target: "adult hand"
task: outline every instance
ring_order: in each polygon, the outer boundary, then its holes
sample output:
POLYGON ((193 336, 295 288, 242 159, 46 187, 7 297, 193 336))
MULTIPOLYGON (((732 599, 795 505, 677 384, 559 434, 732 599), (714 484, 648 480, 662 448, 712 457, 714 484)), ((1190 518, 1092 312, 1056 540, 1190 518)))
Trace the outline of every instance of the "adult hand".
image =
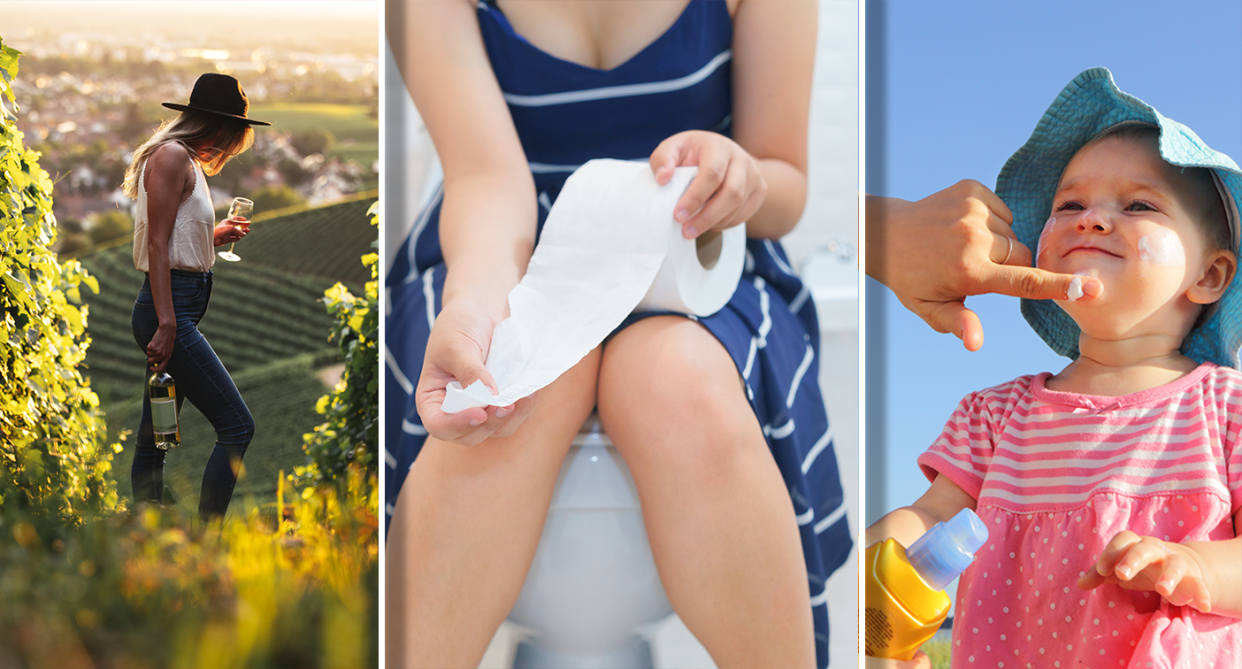
POLYGON ((865 665, 866 669, 932 669, 932 664, 929 657, 923 651, 917 651, 915 655, 912 659, 907 661, 887 659, 868 656, 865 659, 865 665))
MULTIPOLYGON (((960 338, 967 350, 977 351, 983 344, 983 328, 978 316, 964 305, 966 296, 993 293, 1036 299, 1065 299, 1074 276, 1032 268, 1032 251, 1016 239, 1011 227, 1012 214, 1000 198, 977 181, 965 180, 914 203, 894 198, 867 197, 867 274, 889 287, 903 304, 939 332, 949 332, 960 338)), ((1083 300, 1095 299, 1104 289, 1097 279, 1082 280, 1083 300)))
POLYGON ((699 172, 675 206, 673 218, 682 225, 683 236, 692 239, 707 231, 732 227, 744 222, 760 208, 769 190, 755 159, 731 139, 717 133, 705 131, 686 131, 665 139, 651 154, 649 161, 658 184, 665 185, 672 177, 677 166, 698 166, 699 172))
POLYGON ((1093 568, 1080 578, 1077 584, 1080 589, 1089 590, 1105 584, 1114 584, 1128 590, 1155 592, 1175 606, 1190 606, 1204 613, 1210 613, 1212 606, 1211 597, 1204 577, 1205 569, 1195 551, 1181 545, 1138 534, 1127 530, 1115 535, 1101 554, 1093 568))
POLYGON ((242 217, 233 217, 225 220, 216 225, 213 231, 213 242, 215 246, 220 246, 233 243, 245 236, 248 232, 251 221, 242 217))
POLYGON ((166 368, 168 361, 171 357, 176 334, 175 324, 171 327, 159 326, 151 340, 146 347, 148 367, 155 373, 163 372, 166 368))
POLYGON ((471 447, 490 437, 507 437, 514 433, 535 408, 537 393, 506 407, 473 408, 454 414, 446 414, 441 409, 448 383, 455 380, 465 389, 479 379, 495 394, 499 392, 496 382, 484 364, 497 320, 481 305, 461 300, 446 304, 436 319, 429 337, 421 373, 415 395, 419 416, 431 436, 471 447))

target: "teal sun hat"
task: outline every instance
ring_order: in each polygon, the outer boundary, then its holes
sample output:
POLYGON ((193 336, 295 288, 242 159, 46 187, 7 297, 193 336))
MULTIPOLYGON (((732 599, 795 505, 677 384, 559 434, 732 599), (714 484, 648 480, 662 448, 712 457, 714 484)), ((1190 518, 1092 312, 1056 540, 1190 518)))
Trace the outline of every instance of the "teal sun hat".
MULTIPOLYGON (((1029 140, 1006 162, 997 179, 996 192, 1013 213, 1016 238, 1036 253, 1039 237, 1052 208, 1055 192, 1063 171, 1080 148, 1106 130, 1121 124, 1140 123, 1155 126, 1159 132, 1159 152, 1165 161, 1175 166, 1210 168, 1220 192, 1230 224, 1232 250, 1239 255, 1239 208, 1242 203, 1242 171, 1233 159, 1210 148, 1189 127, 1163 116, 1148 104, 1118 89, 1108 68, 1092 68, 1081 73, 1065 87, 1041 118, 1029 140)), ((1242 343, 1242 281, 1236 277, 1219 302, 1183 342, 1182 353, 1198 362, 1208 361, 1240 369, 1239 353, 1242 343)), ((1080 328, 1053 300, 1021 300, 1021 312, 1031 326, 1056 353, 1077 359, 1080 328)))

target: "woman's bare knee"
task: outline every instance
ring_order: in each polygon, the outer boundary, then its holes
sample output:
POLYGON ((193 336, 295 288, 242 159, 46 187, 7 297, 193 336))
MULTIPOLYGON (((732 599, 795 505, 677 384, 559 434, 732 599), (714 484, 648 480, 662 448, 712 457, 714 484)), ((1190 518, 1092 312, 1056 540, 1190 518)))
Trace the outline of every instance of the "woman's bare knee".
POLYGON ((735 365, 725 348, 701 325, 680 317, 650 318, 626 329, 610 342, 604 353, 600 369, 598 407, 604 426, 627 459, 644 458, 646 449, 659 450, 658 457, 676 467, 679 461, 705 474, 732 467, 739 453, 762 442, 762 433, 745 397, 735 365))

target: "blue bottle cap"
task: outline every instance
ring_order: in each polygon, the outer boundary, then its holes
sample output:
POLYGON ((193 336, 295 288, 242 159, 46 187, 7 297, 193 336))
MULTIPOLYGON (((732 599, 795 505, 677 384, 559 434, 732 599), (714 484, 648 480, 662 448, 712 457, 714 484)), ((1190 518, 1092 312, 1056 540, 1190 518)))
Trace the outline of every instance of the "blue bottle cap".
POLYGON ((974 553, 987 542, 988 534, 987 528, 974 512, 969 509, 964 509, 947 522, 938 523, 907 549, 907 556, 911 564, 927 584, 936 590, 944 590, 974 559, 974 553))

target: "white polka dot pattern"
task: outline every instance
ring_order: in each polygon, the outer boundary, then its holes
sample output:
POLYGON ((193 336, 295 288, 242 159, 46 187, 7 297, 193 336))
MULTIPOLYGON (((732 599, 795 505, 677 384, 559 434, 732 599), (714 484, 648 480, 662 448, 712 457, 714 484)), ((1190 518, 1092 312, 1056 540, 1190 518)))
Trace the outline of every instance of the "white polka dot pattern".
POLYGON ((1041 377, 1026 377, 965 397, 934 446, 918 460, 930 478, 943 473, 978 500, 978 515, 992 531, 981 559, 961 576, 956 607, 954 666, 1001 666, 1010 659, 1056 658, 1033 666, 1100 667, 1102 657, 1123 667, 1141 667, 1151 658, 1182 658, 1159 666, 1190 667, 1239 666, 1237 648, 1242 648, 1242 621, 1227 625, 1199 623, 1200 612, 1170 605, 1150 593, 1131 593, 1113 585, 1082 592, 1076 586, 1113 536, 1124 529, 1173 541, 1232 539, 1232 514, 1242 506, 1242 447, 1234 447, 1242 427, 1242 373, 1204 365, 1193 383, 1174 384, 1123 398, 1113 406, 1097 406, 1102 400, 1046 390, 1041 377), (1093 403, 1091 411, 1076 416, 1069 409, 1075 404, 1093 403))

